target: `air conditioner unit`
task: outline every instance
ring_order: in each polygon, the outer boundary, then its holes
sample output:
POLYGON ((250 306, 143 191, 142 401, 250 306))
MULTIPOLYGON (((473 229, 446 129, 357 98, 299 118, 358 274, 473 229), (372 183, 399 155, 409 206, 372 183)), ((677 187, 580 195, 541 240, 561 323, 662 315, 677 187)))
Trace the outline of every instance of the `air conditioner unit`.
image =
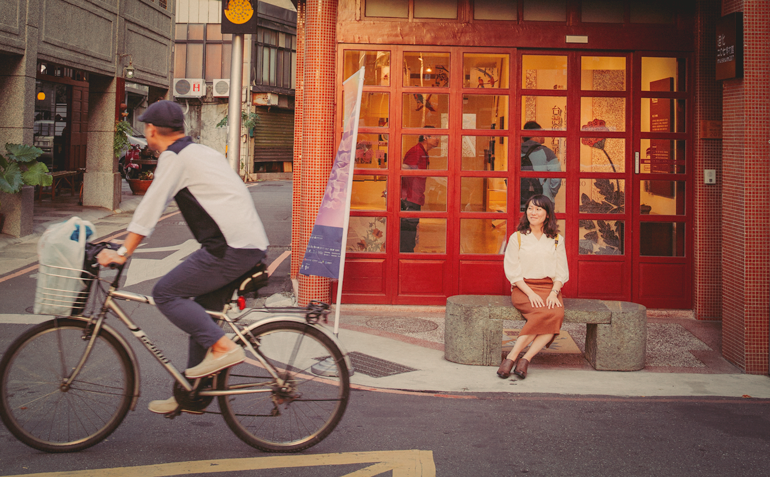
POLYGON ((230 79, 214 79, 213 84, 213 97, 229 97, 230 83, 230 79))
POLYGON ((205 96, 206 92, 206 84, 204 79, 200 78, 179 78, 174 80, 173 91, 174 97, 189 98, 199 98, 205 96))

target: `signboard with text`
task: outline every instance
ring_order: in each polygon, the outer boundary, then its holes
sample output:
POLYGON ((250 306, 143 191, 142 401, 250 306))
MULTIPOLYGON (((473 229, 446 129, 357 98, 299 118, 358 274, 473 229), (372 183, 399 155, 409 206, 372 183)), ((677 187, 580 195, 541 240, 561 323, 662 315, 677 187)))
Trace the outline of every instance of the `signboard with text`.
POLYGON ((257 8, 258 0, 221 0, 222 6, 221 32, 224 34, 255 34, 257 31, 257 8))
POLYGON ((716 22, 716 80, 725 80, 743 77, 743 16, 741 12, 736 12, 725 16, 716 22))

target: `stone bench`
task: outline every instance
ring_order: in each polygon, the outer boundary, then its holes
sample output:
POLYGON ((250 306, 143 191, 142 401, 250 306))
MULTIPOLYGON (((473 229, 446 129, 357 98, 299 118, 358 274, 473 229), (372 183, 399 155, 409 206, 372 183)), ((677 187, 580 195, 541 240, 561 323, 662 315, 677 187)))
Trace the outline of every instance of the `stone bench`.
MULTIPOLYGON (((566 323, 585 323, 587 327, 585 347, 585 357, 596 370, 627 371, 636 371, 644 368, 646 355, 646 307, 628 302, 564 298, 566 323)), ((509 296, 456 295, 448 298, 445 315, 445 360, 470 365, 498 366, 501 362, 504 320, 522 320, 520 313, 513 307, 509 296)))

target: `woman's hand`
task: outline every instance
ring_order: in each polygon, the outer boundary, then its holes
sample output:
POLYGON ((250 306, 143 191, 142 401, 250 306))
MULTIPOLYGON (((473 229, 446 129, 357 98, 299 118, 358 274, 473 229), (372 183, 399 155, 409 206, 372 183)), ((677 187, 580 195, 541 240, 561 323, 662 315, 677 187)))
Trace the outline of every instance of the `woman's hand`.
POLYGON ((556 307, 561 307, 562 305, 558 298, 557 294, 549 292, 549 294, 546 300, 546 304, 549 310, 550 309, 556 307))
POLYGON ((533 291, 530 291, 527 295, 529 299, 531 306, 535 308, 545 306, 545 304, 542 298, 533 291))

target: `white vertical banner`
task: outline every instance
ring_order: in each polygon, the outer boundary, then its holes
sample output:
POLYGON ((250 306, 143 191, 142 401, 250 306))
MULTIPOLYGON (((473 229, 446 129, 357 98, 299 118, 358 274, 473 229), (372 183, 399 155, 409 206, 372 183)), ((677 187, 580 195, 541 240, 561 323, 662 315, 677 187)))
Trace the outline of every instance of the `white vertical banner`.
POLYGON ((335 311, 334 333, 338 335, 340 306, 343 283, 347 236, 349 222, 352 184, 354 168, 364 73, 364 66, 350 77, 343 83, 344 98, 343 113, 343 133, 318 214, 306 250, 300 272, 305 275, 314 275, 338 279, 338 284, 335 311))

